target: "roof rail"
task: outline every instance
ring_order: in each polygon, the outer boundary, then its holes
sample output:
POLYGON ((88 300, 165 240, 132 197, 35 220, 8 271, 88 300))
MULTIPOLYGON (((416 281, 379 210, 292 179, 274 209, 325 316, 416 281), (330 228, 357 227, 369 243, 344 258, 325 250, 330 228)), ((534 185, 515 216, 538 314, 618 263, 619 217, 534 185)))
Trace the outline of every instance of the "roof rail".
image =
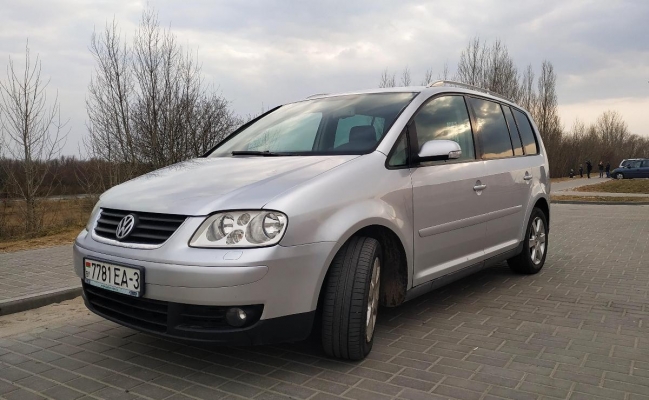
POLYGON ((434 87, 447 86, 457 87, 479 91, 492 95, 492 96, 500 98, 513 103, 513 100, 505 96, 487 89, 473 85, 455 81, 449 80, 439 80, 432 82, 427 85, 428 88, 434 87))
POLYGON ((318 93, 311 95, 305 98, 308 99, 314 98, 316 97, 325 96, 329 94, 330 93, 318 93))

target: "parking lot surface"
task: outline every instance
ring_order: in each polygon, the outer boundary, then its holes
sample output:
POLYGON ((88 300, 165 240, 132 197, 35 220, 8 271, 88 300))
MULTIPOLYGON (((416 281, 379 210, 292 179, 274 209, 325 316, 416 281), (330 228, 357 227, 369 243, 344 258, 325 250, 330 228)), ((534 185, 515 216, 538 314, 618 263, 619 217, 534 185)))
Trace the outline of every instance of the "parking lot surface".
POLYGON ((649 400, 649 206, 552 205, 548 260, 542 273, 534 276, 515 275, 503 264, 416 299, 400 307, 380 310, 376 342, 370 356, 362 362, 341 362, 324 357, 316 339, 300 343, 261 347, 235 348, 187 345, 142 334, 93 316, 62 324, 53 324, 19 336, 0 339, 0 397, 7 399, 69 399, 84 398, 127 399, 249 398, 262 399, 390 399, 590 399, 649 400))

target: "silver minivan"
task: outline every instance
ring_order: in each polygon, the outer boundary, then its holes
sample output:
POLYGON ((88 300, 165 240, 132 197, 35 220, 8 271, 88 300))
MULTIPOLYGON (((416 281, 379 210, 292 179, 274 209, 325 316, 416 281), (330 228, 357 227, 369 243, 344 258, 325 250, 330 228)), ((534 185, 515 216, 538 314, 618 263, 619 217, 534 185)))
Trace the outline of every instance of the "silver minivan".
POLYGON ((306 339, 317 326, 325 353, 331 356, 359 360, 371 351, 379 306, 392 307, 505 259, 515 273, 536 274, 544 265, 548 245, 550 192, 548 161, 541 138, 528 112, 511 102, 486 90, 441 80, 426 87, 405 87, 316 96, 272 109, 241 127, 202 157, 157 170, 110 189, 101 196, 87 225, 74 242, 74 268, 82 281, 85 304, 94 313, 128 327, 165 337, 225 344, 263 344, 306 339))

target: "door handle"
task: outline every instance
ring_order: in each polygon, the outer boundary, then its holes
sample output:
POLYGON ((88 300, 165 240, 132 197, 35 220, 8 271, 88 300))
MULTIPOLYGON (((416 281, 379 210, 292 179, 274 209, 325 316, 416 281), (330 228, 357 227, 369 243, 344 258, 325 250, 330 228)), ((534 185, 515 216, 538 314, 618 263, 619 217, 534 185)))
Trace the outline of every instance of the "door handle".
POLYGON ((477 184, 473 187, 474 191, 480 191, 484 190, 487 186, 486 184, 477 184))
POLYGON ((533 177, 532 175, 527 172, 526 172, 523 179, 526 181, 528 181, 532 179, 533 177))

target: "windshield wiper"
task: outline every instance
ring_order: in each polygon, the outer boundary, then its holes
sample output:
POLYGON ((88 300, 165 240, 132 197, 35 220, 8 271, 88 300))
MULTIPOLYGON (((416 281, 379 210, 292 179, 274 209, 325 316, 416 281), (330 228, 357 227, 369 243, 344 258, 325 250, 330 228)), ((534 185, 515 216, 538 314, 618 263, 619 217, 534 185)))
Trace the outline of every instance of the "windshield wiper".
POLYGON ((281 156, 282 154, 272 152, 268 151, 233 151, 232 150, 231 155, 236 156, 261 156, 265 157, 274 156, 281 156))

